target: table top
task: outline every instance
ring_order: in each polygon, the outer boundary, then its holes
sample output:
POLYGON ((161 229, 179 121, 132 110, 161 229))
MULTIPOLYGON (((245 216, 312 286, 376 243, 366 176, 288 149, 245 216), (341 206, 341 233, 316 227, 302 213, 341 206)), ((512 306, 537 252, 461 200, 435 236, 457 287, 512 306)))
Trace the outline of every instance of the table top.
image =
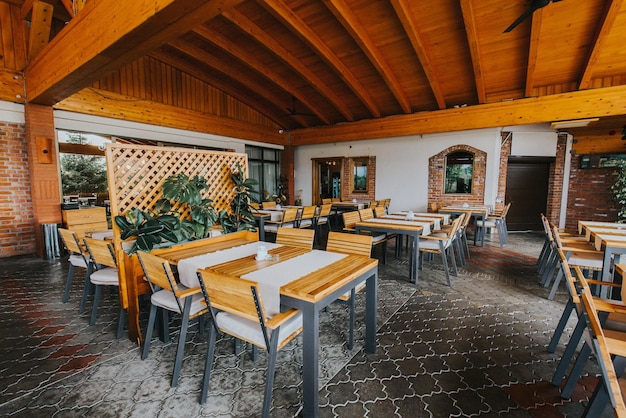
POLYGON ((587 230, 600 228, 603 229, 615 229, 619 230, 622 229, 626 229, 626 224, 613 222, 589 221, 578 221, 578 230, 580 234, 586 233, 587 230))
POLYGON ((439 212, 453 212, 451 213, 460 212, 466 212, 479 213, 485 215, 487 215, 492 212, 491 206, 487 205, 469 205, 467 206, 459 204, 458 205, 449 205, 439 209, 439 212))
POLYGON ((428 227, 428 224, 412 221, 390 219, 378 218, 374 218, 366 221, 361 221, 356 223, 356 227, 384 228, 390 230, 403 231, 420 232, 424 231, 425 227, 428 227))
POLYGON ((593 240, 596 250, 600 250, 607 247, 620 248, 626 248, 626 232, 621 235, 607 234, 597 233, 593 238, 593 240))

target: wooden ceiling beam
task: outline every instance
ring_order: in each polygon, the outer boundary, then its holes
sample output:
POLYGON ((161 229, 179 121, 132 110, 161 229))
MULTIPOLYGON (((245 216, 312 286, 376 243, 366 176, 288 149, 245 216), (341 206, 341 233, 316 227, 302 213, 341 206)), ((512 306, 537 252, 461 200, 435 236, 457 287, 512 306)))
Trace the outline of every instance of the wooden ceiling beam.
POLYGON ((602 88, 510 101, 428 112, 403 115, 316 128, 310 128, 290 131, 291 145, 295 146, 393 137, 459 131, 473 129, 494 128, 575 119, 621 115, 626 114, 626 86, 602 88))
POLYGON ((365 29, 351 10, 344 0, 324 0, 325 5, 333 14, 351 36, 368 58, 385 82, 387 86, 394 96, 405 114, 412 113, 411 105, 397 78, 388 64, 386 60, 365 29))
MULTIPOLYGON (((583 68, 584 70, 579 83, 579 88, 581 90, 590 88, 592 79, 599 55, 602 51, 605 43, 614 28, 617 17, 624 5, 624 0, 612 0, 608 6, 599 30, 595 37, 592 50, 583 68)), ((619 28, 619 30, 623 30, 623 28, 619 28)))
POLYGON ((538 57, 541 30, 543 21, 543 9, 538 9, 533 13, 532 18, 527 68, 526 74, 525 97, 531 97, 535 86, 535 73, 538 57))
POLYGON ((62 3, 65 8, 69 14, 72 18, 76 15, 76 12, 73 0, 61 0, 62 3))
POLYGON ((201 25, 193 30, 194 33, 201 37, 206 41, 215 45, 238 60, 245 66, 250 68, 293 96, 298 98, 299 102, 302 103, 315 113, 317 117, 326 124, 330 124, 330 119, 324 114, 324 110, 309 99, 307 95, 302 93, 296 83, 288 77, 280 77, 271 69, 260 60, 257 55, 249 52, 244 48, 228 39, 220 33, 205 26, 201 25))
POLYGON ((473 69, 477 96, 479 103, 486 103, 487 99, 484 76, 482 68, 481 52, 479 46, 476 23, 476 18, 473 4, 473 0, 461 0, 461 5, 463 17, 473 69))
POLYGON ((146 100, 138 104, 136 98, 121 95, 106 91, 101 91, 91 88, 87 88, 56 104, 53 108, 87 114, 174 128, 192 131, 219 135, 281 145, 287 145, 287 135, 281 135, 277 129, 243 122, 201 112, 180 108, 146 100))
POLYGON ((436 73, 431 62, 428 51, 422 40, 420 33, 419 27, 414 15, 410 11, 407 0, 390 0, 396 14, 401 22, 405 32, 410 41, 413 48, 420 62, 424 72, 428 80, 439 109, 446 109, 446 100, 436 73))
POLYGON ((264 7, 277 18, 297 36, 313 48, 316 52, 340 77, 369 110, 373 117, 380 117, 381 113, 372 96, 345 64, 339 58, 319 37, 311 28, 307 25, 288 7, 280 0, 263 0, 257 2, 264 7))
POLYGON ((279 42, 273 37, 247 17, 235 9, 232 9, 223 13, 222 16, 238 27, 264 46, 301 76, 304 80, 314 88, 324 97, 349 121, 354 120, 353 112, 349 108, 336 92, 329 88, 327 83, 321 79, 303 63, 299 60, 279 42))
POLYGON ((32 9, 29 40, 28 45, 28 59, 31 60, 38 54, 48 45, 50 37, 50 32, 53 14, 54 10, 54 6, 45 2, 39 0, 35 0, 32 4, 32 9))
POLYGON ((148 2, 138 1, 100 0, 87 2, 82 10, 35 58, 26 68, 27 92, 27 99, 35 103, 51 105, 92 84, 107 74, 154 50, 169 40, 186 33, 189 29, 207 21, 244 0, 156 0, 148 2))

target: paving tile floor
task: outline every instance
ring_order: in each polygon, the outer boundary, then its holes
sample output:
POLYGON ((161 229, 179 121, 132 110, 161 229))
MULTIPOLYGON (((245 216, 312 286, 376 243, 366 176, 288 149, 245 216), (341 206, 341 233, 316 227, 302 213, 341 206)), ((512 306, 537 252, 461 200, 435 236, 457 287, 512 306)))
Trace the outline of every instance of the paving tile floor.
MULTIPOLYGON (((388 263, 380 267, 377 353, 371 354, 362 352, 364 295, 358 295, 356 340, 354 350, 347 350, 347 309, 335 303, 321 315, 320 417, 497 417, 581 417, 584 406, 598 381, 596 361, 589 361, 571 400, 561 400, 559 389, 549 383, 574 324, 572 319, 555 353, 547 353, 546 348, 566 301, 565 288, 560 289, 554 301, 547 300, 548 290, 538 286, 535 264, 543 239, 535 233, 512 233, 504 250, 488 239, 484 247, 470 246, 471 257, 448 288, 440 260, 426 261, 416 286, 407 282, 408 262, 406 254, 395 260, 393 245, 388 250, 388 263)), ((177 335, 174 331, 169 342, 153 341, 148 359, 141 361, 138 347, 126 338, 116 340, 116 293, 108 293, 103 300, 96 325, 88 326, 88 313, 77 313, 84 272, 77 271, 69 303, 60 303, 67 270, 66 260, 43 260, 26 256, 1 260, 0 321, 0 416, 23 417, 247 417, 258 416, 261 408, 266 358, 262 352, 255 363, 247 350, 235 357, 231 338, 219 340, 208 402, 200 406, 198 399, 206 346, 206 334, 201 335, 194 321, 188 337, 179 386, 171 388, 170 381, 177 335)), ((300 416, 301 388, 301 338, 296 339, 279 352, 271 415, 276 418, 300 416)), ((142 309, 142 326, 147 324, 147 309, 142 309)), ((176 330, 179 319, 174 317, 169 325, 176 330)), ((604 416, 613 416, 608 407, 604 416)))

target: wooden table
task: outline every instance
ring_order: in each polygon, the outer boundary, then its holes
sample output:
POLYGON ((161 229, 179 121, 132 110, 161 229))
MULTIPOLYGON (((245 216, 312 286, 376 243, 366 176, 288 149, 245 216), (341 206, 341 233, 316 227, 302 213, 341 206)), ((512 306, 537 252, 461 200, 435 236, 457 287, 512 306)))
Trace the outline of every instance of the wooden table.
MULTIPOLYGON (((471 205, 467 206, 459 205, 451 205, 439 209, 439 213, 445 213, 453 215, 459 215, 463 213, 469 213, 474 219, 474 245, 477 245, 478 232, 478 225, 481 220, 483 223, 491 212, 491 207, 486 205, 471 205)), ((485 228, 481 228, 480 239, 480 245, 484 247, 485 228)))
POLYGON ((412 283, 417 283, 418 275, 418 263, 419 237, 422 233, 424 228, 420 223, 412 221, 399 222, 396 220, 387 220, 380 218, 376 218, 365 221, 357 222, 355 226, 356 232, 367 231, 382 233, 393 233, 409 236, 409 278, 412 283))
POLYGON ((197 264, 195 270, 208 267, 219 272, 244 277, 254 277, 260 284, 265 306, 268 314, 272 309, 271 285, 277 280, 285 280, 278 290, 279 305, 289 308, 301 309, 303 317, 303 417, 314 417, 318 415, 319 365, 319 312, 361 282, 366 280, 366 324, 365 351, 374 353, 376 349, 376 327, 378 260, 363 256, 342 254, 292 247, 271 243, 263 243, 269 250, 269 254, 279 254, 278 260, 256 260, 256 248, 259 244, 238 238, 214 244, 208 242, 203 254, 201 247, 196 247, 192 250, 171 248, 158 254, 178 266, 181 283, 194 286, 189 270, 194 271, 194 265, 180 256, 205 258, 204 263, 197 264), (307 257, 316 260, 326 260, 317 267, 301 275, 296 272, 308 263, 301 261, 307 257), (224 262, 212 263, 212 260, 221 258, 224 262), (235 251, 238 255, 247 254, 241 257, 235 257, 235 251))

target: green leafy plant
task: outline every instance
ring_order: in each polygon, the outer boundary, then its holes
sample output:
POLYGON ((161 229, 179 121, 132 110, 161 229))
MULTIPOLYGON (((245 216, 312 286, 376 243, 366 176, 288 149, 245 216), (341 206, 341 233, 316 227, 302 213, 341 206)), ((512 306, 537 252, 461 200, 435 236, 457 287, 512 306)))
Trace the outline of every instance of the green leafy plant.
POLYGON ((250 203, 258 203, 258 199, 254 195, 258 193, 253 188, 259 183, 254 179, 244 177, 243 169, 238 162, 236 171, 231 172, 231 178, 235 185, 235 195, 230 207, 230 211, 222 210, 219 215, 219 218, 223 233, 230 233, 245 230, 256 231, 256 221, 253 215, 250 203))
POLYGON ((142 211, 138 209, 132 209, 123 214, 115 217, 115 221, 121 232, 121 239, 126 240, 134 237, 136 240, 128 251, 129 254, 134 254, 137 250, 150 251, 156 246, 165 242, 176 243, 186 240, 194 240, 207 237, 218 218, 211 199, 202 197, 202 192, 209 190, 206 179, 198 176, 191 178, 183 173, 167 177, 162 186, 163 198, 157 201, 154 210, 142 211), (183 217, 184 208, 189 209, 189 217, 183 217))
POLYGON ((613 194, 613 200, 617 203, 618 207, 617 221, 621 223, 626 222, 626 162, 622 161, 618 161, 616 164, 615 179, 613 185, 611 186, 611 190, 613 194))

